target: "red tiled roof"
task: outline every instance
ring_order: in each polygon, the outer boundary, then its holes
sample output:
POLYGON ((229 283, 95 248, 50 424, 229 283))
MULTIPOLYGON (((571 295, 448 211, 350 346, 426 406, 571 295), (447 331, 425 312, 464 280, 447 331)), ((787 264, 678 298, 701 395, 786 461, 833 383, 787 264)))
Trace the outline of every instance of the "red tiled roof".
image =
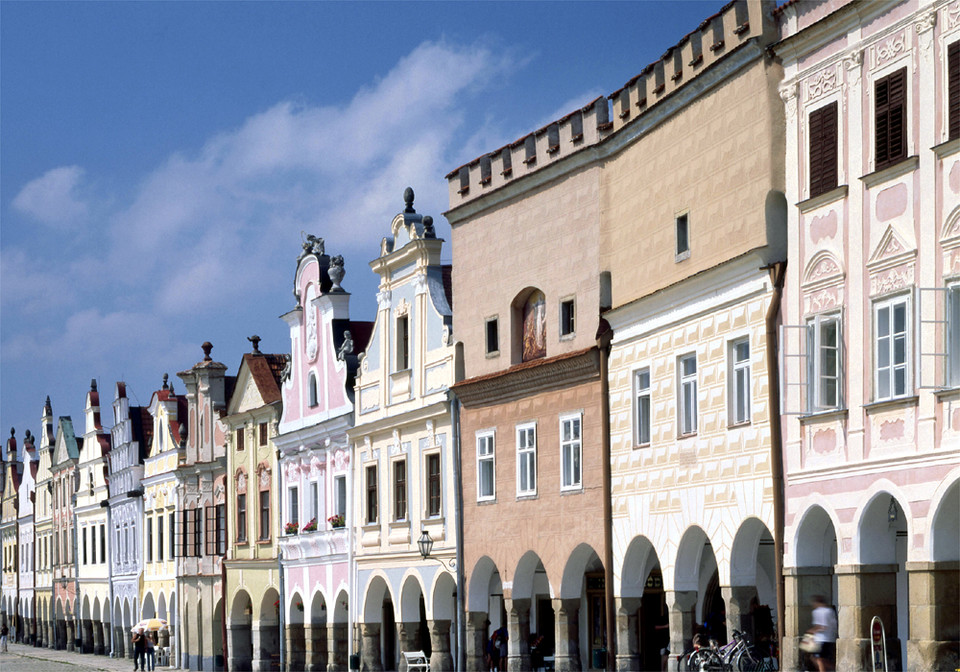
POLYGON ((266 404, 271 404, 281 400, 280 385, 280 375, 286 364, 286 356, 278 354, 247 353, 243 357, 243 361, 247 364, 261 397, 266 404))

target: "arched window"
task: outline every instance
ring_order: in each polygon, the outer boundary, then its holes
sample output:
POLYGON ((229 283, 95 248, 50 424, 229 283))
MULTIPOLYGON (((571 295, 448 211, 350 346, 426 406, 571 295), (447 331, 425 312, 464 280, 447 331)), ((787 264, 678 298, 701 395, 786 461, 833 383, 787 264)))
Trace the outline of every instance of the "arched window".
POLYGON ((314 407, 318 405, 318 392, 317 381, 315 373, 311 372, 309 376, 309 406, 314 407))

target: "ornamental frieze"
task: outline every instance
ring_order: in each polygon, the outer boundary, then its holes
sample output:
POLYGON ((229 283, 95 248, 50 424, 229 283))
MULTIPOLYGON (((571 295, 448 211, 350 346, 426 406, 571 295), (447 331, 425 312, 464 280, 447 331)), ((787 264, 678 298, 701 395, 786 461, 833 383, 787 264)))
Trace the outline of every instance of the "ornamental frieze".
POLYGON ((875 44, 870 48, 871 58, 871 69, 876 69, 906 52, 908 47, 905 32, 902 30, 875 44))

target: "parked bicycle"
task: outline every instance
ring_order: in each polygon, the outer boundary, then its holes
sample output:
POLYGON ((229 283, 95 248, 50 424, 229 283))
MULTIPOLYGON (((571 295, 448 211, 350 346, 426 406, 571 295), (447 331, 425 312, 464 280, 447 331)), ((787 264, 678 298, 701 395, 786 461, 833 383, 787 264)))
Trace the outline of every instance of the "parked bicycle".
POLYGON ((712 640, 705 644, 698 635, 694 642, 694 648, 683 656, 681 660, 682 668, 692 672, 771 672, 778 669, 774 660, 760 655, 744 634, 737 630, 733 630, 733 640, 720 647, 712 640))

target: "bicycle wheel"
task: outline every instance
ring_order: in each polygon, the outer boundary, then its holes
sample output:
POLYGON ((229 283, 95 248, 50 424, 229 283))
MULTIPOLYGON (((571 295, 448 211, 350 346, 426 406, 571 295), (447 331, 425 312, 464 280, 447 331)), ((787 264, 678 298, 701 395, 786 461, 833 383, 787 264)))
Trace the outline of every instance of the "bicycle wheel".
POLYGON ((689 658, 688 669, 694 672, 724 672, 724 665, 722 659, 713 649, 707 648, 696 650, 689 658))
POLYGON ((761 661, 755 653, 746 648, 739 651, 733 662, 733 668, 739 672, 758 672, 761 668, 761 661))

